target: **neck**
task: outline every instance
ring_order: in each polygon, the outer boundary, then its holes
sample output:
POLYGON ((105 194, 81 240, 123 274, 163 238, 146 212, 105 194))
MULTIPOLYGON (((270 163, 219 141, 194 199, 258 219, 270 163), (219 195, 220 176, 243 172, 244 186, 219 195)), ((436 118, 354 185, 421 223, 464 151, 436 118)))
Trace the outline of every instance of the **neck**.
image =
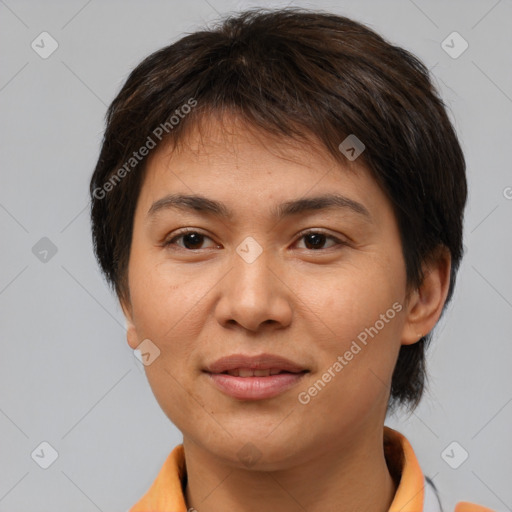
POLYGON ((248 512, 267 510, 279 510, 283 512, 295 512, 302 509, 311 512, 323 512, 328 509, 343 512, 357 510, 363 512, 387 512, 397 489, 389 472, 384 454, 382 430, 377 429, 371 437, 361 435, 358 443, 352 438, 337 446, 324 446, 322 452, 318 446, 298 464, 287 465, 271 471, 243 468, 210 452, 187 438, 183 441, 188 476, 185 497, 188 509, 195 509, 199 512, 218 512, 228 510, 237 510, 248 512))

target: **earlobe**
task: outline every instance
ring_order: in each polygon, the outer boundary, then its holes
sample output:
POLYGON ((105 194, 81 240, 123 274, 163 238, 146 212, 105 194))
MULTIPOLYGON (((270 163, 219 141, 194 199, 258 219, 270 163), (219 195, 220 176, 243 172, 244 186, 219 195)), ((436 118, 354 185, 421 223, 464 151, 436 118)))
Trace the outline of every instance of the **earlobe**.
POLYGON ((127 337, 127 341, 130 347, 134 350, 136 349, 139 344, 138 337, 135 326, 134 325, 131 321, 127 320, 127 329, 126 333, 127 337))
POLYGON ((135 350, 139 344, 136 328, 134 324, 133 319, 132 309, 130 305, 126 305, 124 301, 120 300, 120 304, 124 314, 126 320, 127 328, 126 332, 127 340, 129 347, 135 350))
POLYGON ((403 328, 401 345, 410 345, 417 342, 434 328, 441 315, 449 289, 450 282, 451 256, 447 248, 441 246, 423 267, 424 275, 423 281, 419 287, 411 293, 407 308, 407 317, 403 328))

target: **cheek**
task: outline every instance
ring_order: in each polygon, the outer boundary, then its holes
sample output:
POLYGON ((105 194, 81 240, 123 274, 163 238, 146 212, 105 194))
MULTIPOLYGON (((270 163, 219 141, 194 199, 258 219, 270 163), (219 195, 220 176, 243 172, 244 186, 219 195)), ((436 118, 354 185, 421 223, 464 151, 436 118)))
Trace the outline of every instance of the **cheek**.
POLYGON ((334 336, 346 341, 353 339, 378 322, 377 329, 386 334, 391 330, 392 324, 396 324, 397 308, 393 309, 393 303, 403 300, 402 279, 398 267, 393 269, 388 266, 368 258, 368 264, 355 267, 340 272, 316 292, 314 301, 319 314, 334 336), (385 315, 383 321, 380 320, 381 315, 385 315))
POLYGON ((175 408, 175 398, 186 393, 180 385, 193 377, 190 373, 190 368, 197 364, 199 347, 197 341, 204 338, 205 308, 221 276, 199 264, 171 264, 161 252, 155 254, 134 244, 130 258, 129 279, 130 293, 137 333, 140 340, 148 338, 154 342, 160 350, 160 354, 153 364, 145 368, 148 379, 158 400, 160 395, 166 394, 170 407, 175 408), (170 387, 174 398, 169 398, 170 387))
POLYGON ((173 342, 184 337, 183 330, 192 330, 192 335, 196 324, 190 319, 194 317, 194 310, 200 308, 201 301, 212 286, 207 275, 203 275, 198 267, 182 265, 171 265, 160 251, 155 254, 147 250, 138 250, 135 246, 130 259, 129 287, 138 331, 140 335, 151 338, 164 347, 174 346, 173 342), (201 274, 201 279, 196 277, 201 274))
POLYGON ((204 416, 207 405, 187 382, 191 377, 189 369, 194 359, 194 341, 200 337, 201 325, 197 317, 200 310, 201 300, 212 286, 207 280, 198 279, 160 264, 139 258, 134 254, 132 271, 130 275, 130 290, 137 333, 140 340, 148 338, 160 349, 159 356, 149 365, 144 367, 145 373, 154 395, 161 408, 177 427, 185 429, 190 422, 204 422, 204 416))
MULTIPOLYGON (((331 281, 322 294, 318 292, 315 297, 317 312, 322 321, 317 323, 319 329, 328 333, 327 338, 310 332, 311 337, 316 340, 315 346, 319 363, 318 378, 324 376, 328 383, 319 394, 325 393, 324 403, 335 402, 339 404, 345 402, 364 411, 370 407, 372 402, 378 401, 381 394, 387 392, 400 345, 400 332, 403 320, 402 318, 403 304, 402 278, 398 264, 393 268, 374 263, 363 268, 353 268, 351 272, 340 274, 338 279, 331 281)), ((348 410, 344 406, 340 410, 348 410)))

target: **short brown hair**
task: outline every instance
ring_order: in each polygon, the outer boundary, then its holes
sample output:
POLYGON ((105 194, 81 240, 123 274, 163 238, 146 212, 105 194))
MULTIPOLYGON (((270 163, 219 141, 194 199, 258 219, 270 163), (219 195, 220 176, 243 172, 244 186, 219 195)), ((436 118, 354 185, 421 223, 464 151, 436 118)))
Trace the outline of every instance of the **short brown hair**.
MULTIPOLYGON (((186 130, 208 115, 231 112, 256 128, 271 134, 305 140, 315 138, 341 163, 347 158, 338 146, 349 134, 355 134, 366 147, 361 157, 392 204, 400 230, 408 287, 418 287, 423 280, 422 265, 437 248, 444 246, 450 251, 452 262, 447 304, 451 298, 462 253, 463 214, 467 193, 464 156, 441 99, 431 81, 426 67, 411 53, 389 43, 369 28, 348 18, 328 13, 298 8, 277 9, 254 9, 229 16, 210 29, 192 33, 145 58, 131 73, 107 111, 107 124, 99 158, 90 183, 92 231, 95 254, 108 281, 119 297, 129 301, 127 277, 134 213, 144 175, 146 158, 129 159, 151 139, 155 145, 183 140, 186 130)), ((419 403, 425 384, 425 349, 432 337, 429 332, 417 343, 401 347, 392 380, 389 407, 408 405, 411 410, 419 403)))

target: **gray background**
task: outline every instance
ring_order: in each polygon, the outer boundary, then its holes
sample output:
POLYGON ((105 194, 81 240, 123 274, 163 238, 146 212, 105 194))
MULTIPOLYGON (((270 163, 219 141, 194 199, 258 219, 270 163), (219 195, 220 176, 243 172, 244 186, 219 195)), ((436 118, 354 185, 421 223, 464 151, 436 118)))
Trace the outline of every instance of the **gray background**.
MULTIPOLYGON (((88 182, 98 154, 106 109, 130 71, 144 56, 229 11, 249 6, 284 6, 288 2, 240 2, 223 0, 155 1, 0 1, 0 58, 1 158, 0 219, 2 246, 0 272, 1 355, 0 360, 0 511, 124 511, 134 504, 148 488, 171 449, 182 440, 179 432, 163 414, 151 392, 142 367, 126 343, 124 319, 119 306, 102 279, 93 256, 88 215, 88 182), (30 47, 33 40, 45 30, 60 44, 50 57, 44 60, 30 47), (43 440, 51 444, 60 456, 45 471, 30 456, 43 440), (51 240, 58 252, 45 254, 43 236, 51 240)), ((437 336, 429 353, 431 386, 420 407, 412 415, 389 418, 388 424, 404 433, 412 443, 425 473, 432 477, 442 493, 446 510, 450 512, 458 499, 479 502, 500 511, 512 510, 512 383, 510 364, 512 357, 512 244, 510 225, 512 209, 512 174, 510 170, 512 75, 510 64, 512 4, 509 0, 459 1, 381 1, 296 2, 296 6, 319 7, 363 21, 397 44, 414 52, 431 68, 457 128, 467 159, 470 192, 465 225, 466 253, 453 301, 437 329, 437 336), (469 43, 469 48, 455 60, 446 53, 440 43, 455 30, 469 43), (459 444, 450 453, 452 465, 467 451, 470 457, 454 470, 441 455, 454 440, 459 444)))

